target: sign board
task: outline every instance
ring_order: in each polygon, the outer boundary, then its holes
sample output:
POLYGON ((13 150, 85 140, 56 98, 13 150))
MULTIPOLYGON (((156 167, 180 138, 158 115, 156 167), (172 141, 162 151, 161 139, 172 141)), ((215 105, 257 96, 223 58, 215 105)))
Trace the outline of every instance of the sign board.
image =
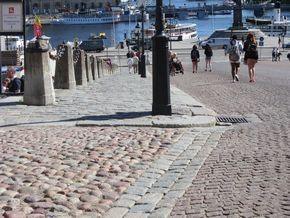
POLYGON ((0 35, 6 35, 19 34, 23 34, 24 30, 23 29, 24 23, 23 6, 23 2, 21 1, 1 1, 0 4, 0 35))
POLYGON ((264 41, 264 37, 260 37, 259 39, 260 41, 264 41))
POLYGON ((264 46, 264 41, 259 41, 259 46, 264 46))

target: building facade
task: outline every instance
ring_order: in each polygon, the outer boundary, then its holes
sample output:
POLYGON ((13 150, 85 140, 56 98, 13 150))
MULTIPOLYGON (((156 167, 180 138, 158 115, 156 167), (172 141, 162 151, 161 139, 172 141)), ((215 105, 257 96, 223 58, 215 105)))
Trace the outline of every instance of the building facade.
POLYGON ((26 13, 29 14, 44 14, 46 13, 51 14, 58 13, 64 11, 80 11, 88 9, 105 8, 111 6, 115 6, 117 1, 119 0, 26 0, 26 13))

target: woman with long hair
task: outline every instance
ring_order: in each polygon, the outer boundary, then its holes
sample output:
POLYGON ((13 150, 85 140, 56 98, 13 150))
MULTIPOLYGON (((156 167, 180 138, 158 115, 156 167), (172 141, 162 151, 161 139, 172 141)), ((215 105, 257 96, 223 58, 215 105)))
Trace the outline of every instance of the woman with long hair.
POLYGON ((205 62, 206 64, 205 71, 207 71, 208 67, 210 72, 212 71, 211 57, 212 59, 213 54, 211 46, 208 44, 206 44, 204 52, 205 56, 205 62))
POLYGON ((193 45, 191 52, 191 57, 193 69, 193 73, 197 73, 198 65, 198 63, 200 59, 199 59, 200 57, 199 52, 196 45, 193 45))
POLYGON ((258 60, 257 42, 256 41, 254 34, 250 33, 247 36, 247 38, 244 44, 244 46, 243 50, 245 51, 244 62, 244 63, 248 65, 248 70, 250 82, 255 82, 256 78, 255 77, 255 66, 258 60))

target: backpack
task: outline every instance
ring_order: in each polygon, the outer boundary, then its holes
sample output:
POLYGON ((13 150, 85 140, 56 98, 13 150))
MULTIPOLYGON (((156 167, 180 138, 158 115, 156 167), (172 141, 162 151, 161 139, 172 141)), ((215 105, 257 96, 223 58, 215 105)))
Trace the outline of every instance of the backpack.
POLYGON ((197 61, 198 59, 198 54, 197 50, 192 50, 191 53, 191 60, 193 61, 197 61))
POLYGON ((240 60, 240 56, 241 54, 240 52, 238 42, 237 44, 237 41, 235 45, 231 45, 231 49, 230 47, 228 54, 229 52, 229 59, 230 61, 234 61, 235 62, 240 60))
POLYGON ((212 49, 210 48, 206 48, 204 54, 205 52, 206 57, 212 57, 213 55, 212 49))
POLYGON ((248 58, 258 59, 258 53, 256 44, 252 43, 248 45, 247 50, 247 54, 248 58))

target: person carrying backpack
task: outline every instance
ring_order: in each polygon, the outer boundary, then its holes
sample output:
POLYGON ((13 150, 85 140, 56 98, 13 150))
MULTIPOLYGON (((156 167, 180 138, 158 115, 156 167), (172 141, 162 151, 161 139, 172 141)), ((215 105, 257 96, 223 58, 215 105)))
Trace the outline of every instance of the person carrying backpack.
POLYGON ((245 41, 243 50, 245 51, 244 61, 248 66, 248 70, 250 81, 248 82, 255 82, 255 66, 258 60, 258 56, 257 43, 254 34, 250 33, 247 36, 246 43, 245 41))
POLYGON ((206 72, 209 66, 209 71, 211 72, 212 70, 211 57, 212 59, 213 53, 211 46, 208 44, 206 44, 204 52, 205 56, 206 67, 205 70, 206 72))
POLYGON ((198 49, 197 51, 197 46, 195 45, 193 45, 191 52, 191 58, 193 69, 193 73, 197 73, 199 59, 200 61, 199 57, 200 59, 200 57, 198 49))
POLYGON ((241 56, 242 50, 243 52, 243 47, 241 43, 238 41, 237 40, 237 36, 235 35, 233 35, 231 39, 230 44, 227 49, 227 54, 229 54, 229 59, 231 66, 231 70, 233 81, 234 84, 237 81, 239 81, 239 76, 238 76, 240 68, 241 56))

